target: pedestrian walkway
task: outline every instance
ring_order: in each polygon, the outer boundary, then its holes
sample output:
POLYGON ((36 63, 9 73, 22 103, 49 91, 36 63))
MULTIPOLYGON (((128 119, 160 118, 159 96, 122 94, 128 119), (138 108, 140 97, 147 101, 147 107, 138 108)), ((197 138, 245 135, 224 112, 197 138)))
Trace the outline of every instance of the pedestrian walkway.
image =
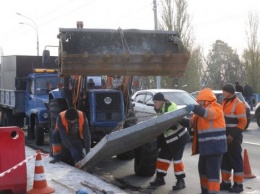
MULTIPOLYGON (((55 193, 60 194, 71 194, 76 193, 80 189, 86 189, 88 194, 97 193, 92 189, 82 185, 81 182, 85 183, 88 182, 103 189, 105 191, 112 191, 109 193, 122 194, 127 193, 113 185, 108 183, 89 173, 77 168, 68 165, 64 163, 60 162, 54 164, 48 163, 52 158, 45 154, 42 154, 42 164, 44 168, 45 176, 47 181, 47 185, 55 189, 55 193)), ((26 146, 25 153, 26 151, 26 158, 31 158, 26 162, 27 166, 27 191, 33 188, 34 177, 35 161, 35 157, 33 157, 37 152, 31 148, 26 146)))

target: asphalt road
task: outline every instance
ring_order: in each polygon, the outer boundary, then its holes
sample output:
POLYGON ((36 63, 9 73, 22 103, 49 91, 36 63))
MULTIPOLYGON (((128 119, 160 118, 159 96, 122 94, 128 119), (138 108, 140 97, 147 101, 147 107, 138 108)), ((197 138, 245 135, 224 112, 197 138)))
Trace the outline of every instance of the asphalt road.
MULTIPOLYGON (((197 168, 198 156, 191 156, 191 143, 188 143, 185 149, 183 160, 185 165, 186 176, 186 188, 180 191, 172 191, 172 187, 175 183, 175 177, 173 171, 172 164, 170 167, 167 174, 166 179, 166 185, 159 187, 156 189, 150 187, 149 184, 155 177, 139 177, 134 174, 134 160, 125 161, 121 161, 114 157, 98 164, 92 172, 100 177, 105 180, 116 185, 130 193, 143 194, 147 193, 158 194, 167 193, 190 194, 195 194, 200 193, 200 189, 198 173, 197 168)), ((253 179, 245 179, 244 184, 244 193, 256 194, 260 194, 260 168, 258 168, 259 164, 260 152, 260 130, 254 121, 252 122, 249 127, 244 133, 244 137, 243 148, 247 150, 251 172, 257 177, 253 179)), ((220 192, 223 193, 230 193, 228 192, 220 192)))
MULTIPOLYGON (((169 169, 166 178, 166 185, 157 188, 153 188, 149 186, 149 182, 151 182, 155 177, 139 177, 134 174, 134 160, 130 160, 124 161, 119 160, 115 157, 110 158, 101 162, 94 168, 89 171, 89 172, 110 183, 115 185, 124 190, 128 193, 139 194, 149 194, 147 193, 156 194, 168 193, 187 194, 195 194, 200 193, 200 189, 198 173, 197 168, 198 156, 191 156, 191 143, 188 143, 185 149, 183 160, 185 166, 186 176, 186 188, 180 191, 172 191, 172 187, 175 183, 175 177, 173 171, 172 164, 169 169)), ((253 174, 257 177, 253 179, 245 179, 244 186, 245 191, 242 193, 255 194, 260 194, 260 168, 258 168, 259 164, 260 152, 260 129, 255 122, 251 122, 248 129, 244 132, 244 136, 243 149, 247 150, 250 166, 253 174)), ((46 135, 45 145, 39 147, 35 146, 34 141, 27 141, 27 145, 36 149, 47 152, 49 151, 48 135, 46 135)), ((224 194, 229 192, 220 192, 224 194)))

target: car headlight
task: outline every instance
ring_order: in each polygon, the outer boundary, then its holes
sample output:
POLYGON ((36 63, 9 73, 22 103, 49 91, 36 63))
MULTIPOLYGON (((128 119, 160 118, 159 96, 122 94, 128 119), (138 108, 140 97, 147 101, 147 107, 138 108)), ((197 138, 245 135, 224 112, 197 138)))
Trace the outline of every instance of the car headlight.
POLYGON ((47 112, 43 114, 43 118, 46 119, 50 116, 49 115, 47 112))

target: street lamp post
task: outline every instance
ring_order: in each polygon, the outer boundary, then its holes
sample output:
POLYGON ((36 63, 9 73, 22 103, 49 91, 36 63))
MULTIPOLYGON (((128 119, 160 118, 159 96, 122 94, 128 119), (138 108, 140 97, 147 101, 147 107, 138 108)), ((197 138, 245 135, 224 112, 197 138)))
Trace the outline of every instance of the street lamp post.
MULTIPOLYGON (((154 5, 153 9, 154 13, 154 22, 155 30, 158 30, 158 26, 157 11, 157 0, 153 0, 154 5)), ((156 76, 156 79, 157 89, 160 89, 161 87, 161 77, 160 76, 156 76)))
POLYGON ((19 13, 15 13, 18 15, 22 17, 24 17, 30 20, 31 22, 32 20, 33 26, 32 24, 20 22, 19 24, 27 25, 32 27, 35 31, 37 36, 37 56, 39 56, 39 44, 38 31, 38 27, 35 21, 30 18, 19 13))

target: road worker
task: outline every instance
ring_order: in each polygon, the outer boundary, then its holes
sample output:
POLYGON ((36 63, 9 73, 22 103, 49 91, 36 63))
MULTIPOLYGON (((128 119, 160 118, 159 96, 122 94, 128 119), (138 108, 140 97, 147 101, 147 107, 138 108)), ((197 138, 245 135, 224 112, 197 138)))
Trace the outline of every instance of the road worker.
POLYGON ((88 121, 85 116, 84 113, 74 108, 69 108, 68 110, 61 112, 57 118, 56 127, 52 134, 52 141, 53 157, 54 159, 49 162, 54 163, 58 161, 62 161, 68 164, 73 166, 77 166, 78 162, 83 159, 84 153, 83 148, 85 148, 86 155, 90 150, 90 144, 91 144, 89 127, 88 125, 88 121))
POLYGON ((228 152, 223 155, 221 170, 222 178, 221 187, 220 185, 221 190, 228 190, 231 192, 238 193, 243 191, 243 169, 242 148, 241 146, 243 137, 242 132, 245 128, 247 124, 246 114, 243 102, 241 102, 235 94, 235 87, 232 83, 228 83, 223 86, 223 98, 222 105, 225 117, 226 125, 226 133, 228 145, 228 152), (231 188, 231 172, 233 169, 233 180, 234 184, 231 188))
POLYGON ((227 150, 227 141, 225 133, 225 122, 223 110, 221 105, 217 101, 215 96, 210 88, 205 88, 198 93, 197 97, 197 101, 200 105, 189 105, 185 108, 188 112, 193 111, 194 114, 191 119, 183 118, 179 123, 184 126, 188 127, 192 127, 194 129, 194 133, 192 149, 192 155, 199 154, 198 168, 200 179, 201 188, 202 194, 219 194, 220 188, 220 176, 221 162, 222 156, 227 150))
MULTIPOLYGON (((176 185, 171 188, 174 190, 178 190, 182 189, 186 187, 184 179, 186 176, 184 170, 184 165, 182 161, 183 154, 185 146, 190 140, 190 137, 187 129, 181 126, 177 122, 170 128, 165 130, 163 134, 160 135, 157 139, 158 147, 160 148, 157 160, 156 171, 156 176, 154 181, 149 183, 152 186, 160 186, 165 184, 164 176, 166 176, 169 166, 173 160, 173 167, 176 179, 177 179, 176 185)), ((158 113, 163 113, 173 111, 177 109, 177 105, 176 104, 165 99, 164 95, 161 93, 156 93, 153 98, 155 110, 158 113)))

